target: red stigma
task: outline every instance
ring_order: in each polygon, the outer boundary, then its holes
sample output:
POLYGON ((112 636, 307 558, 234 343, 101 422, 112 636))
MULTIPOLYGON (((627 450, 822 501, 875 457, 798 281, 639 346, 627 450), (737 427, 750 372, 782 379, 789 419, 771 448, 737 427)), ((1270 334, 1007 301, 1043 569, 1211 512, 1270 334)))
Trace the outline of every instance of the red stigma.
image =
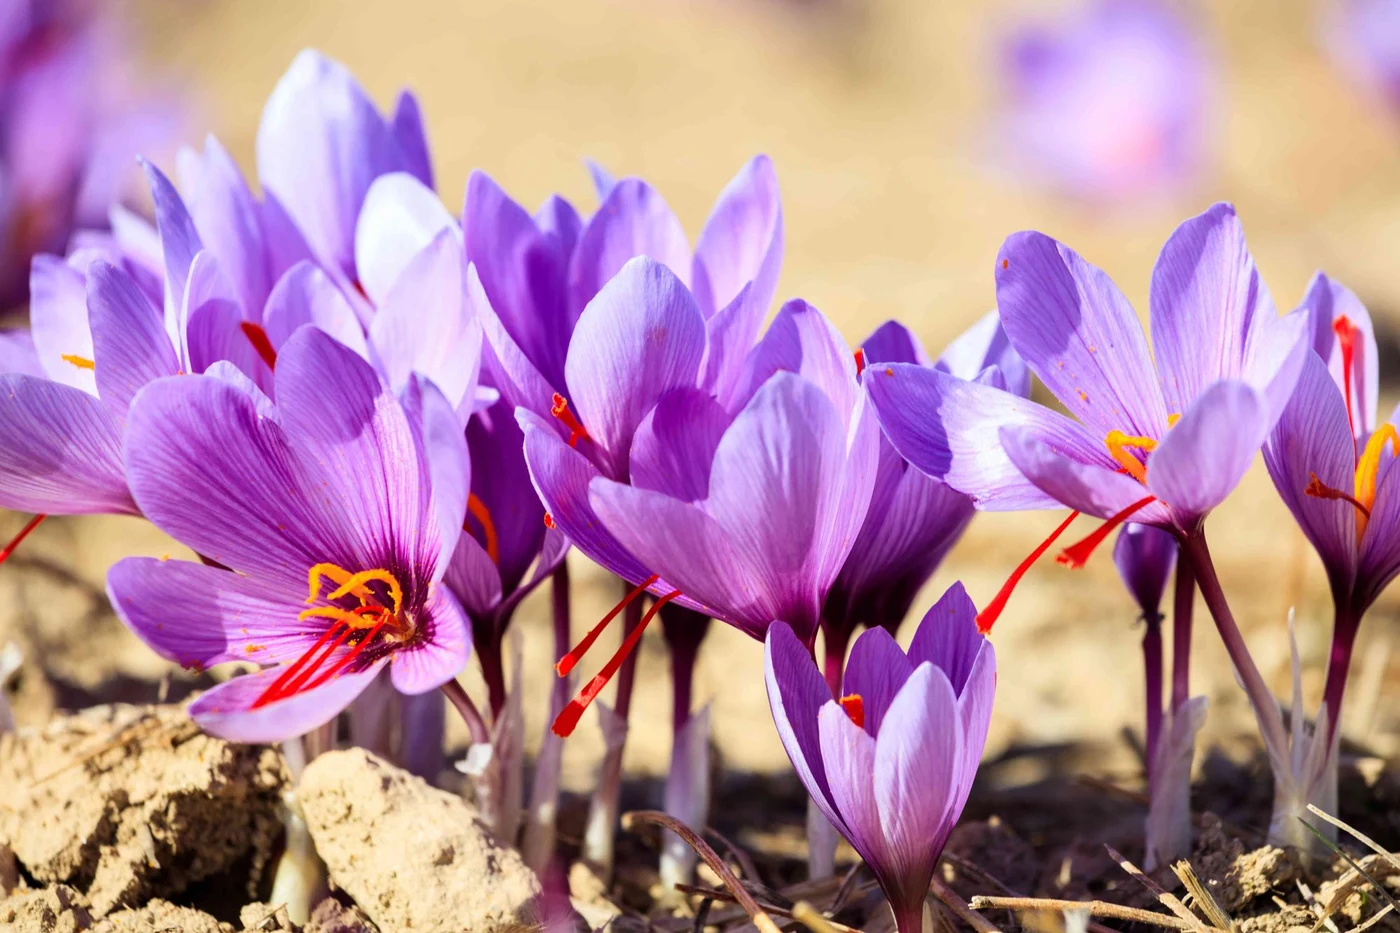
POLYGON ((1355 363, 1356 342, 1361 330, 1345 315, 1340 315, 1333 321, 1332 328, 1337 338, 1342 360, 1342 374, 1347 415, 1353 438, 1356 434, 1356 423, 1354 411, 1354 390, 1353 385, 1356 380, 1355 363))
POLYGON ((649 623, 665 604, 681 594, 677 589, 656 600, 641 619, 640 623, 627 637, 617 651, 604 667, 560 713, 552 726, 552 732, 561 737, 568 737, 575 728, 583 713, 616 673, 623 662, 636 647, 649 623))
POLYGON ((557 526, 550 512, 545 512, 543 518, 544 526, 550 529, 555 529, 557 526))
POLYGON ((253 322, 244 321, 239 324, 240 329, 252 345, 259 356, 270 369, 275 369, 277 353, 263 327, 253 322))
POLYGON ((36 514, 6 546, 0 550, 0 564, 10 557, 29 534, 49 516, 45 514, 36 514))
POLYGON ((1012 593, 1024 575, 1080 514, 1077 510, 1073 512, 1037 547, 1019 564, 992 600, 978 615, 976 619, 979 633, 988 634, 999 617, 1012 593))
POLYGON ((863 348, 857 348, 854 352, 856 367, 858 376, 862 374, 867 364, 866 356, 863 348))
POLYGON ((865 723, 865 715, 863 699, 859 694, 850 694, 839 698, 838 703, 847 715, 857 727, 864 729, 865 723))
POLYGON ((394 620, 393 614, 385 607, 361 606, 351 612, 357 616, 378 615, 378 621, 369 628, 356 628, 338 621, 331 625, 310 648, 291 664, 255 699, 250 708, 254 710, 324 685, 355 661, 388 623, 394 620), (365 634, 348 653, 328 669, 322 670, 335 651, 345 644, 356 631, 365 634))
POLYGON ((1370 509, 1355 497, 1343 491, 1327 486, 1321 482, 1315 473, 1310 473, 1310 484, 1304 489, 1305 494, 1315 498, 1344 501, 1349 503, 1362 513, 1368 521, 1371 515, 1370 509))
POLYGON ((565 425, 571 432, 568 441, 569 447, 576 447, 580 439, 592 440, 587 431, 570 409, 568 401, 558 393, 554 393, 552 399, 551 414, 565 425))
POLYGON ((556 664, 556 671, 559 677, 567 676, 586 653, 604 629, 624 608, 640 596, 659 579, 657 574, 652 575, 632 589, 602 620, 593 627, 575 647, 556 664))
POLYGON ((1057 562, 1068 566, 1072 569, 1079 569, 1083 567, 1095 549, 1105 540, 1109 533, 1120 525, 1132 515, 1152 502, 1157 500, 1155 496, 1148 496, 1128 506, 1108 519, 1096 530, 1080 541, 1064 549, 1057 557, 1057 562))

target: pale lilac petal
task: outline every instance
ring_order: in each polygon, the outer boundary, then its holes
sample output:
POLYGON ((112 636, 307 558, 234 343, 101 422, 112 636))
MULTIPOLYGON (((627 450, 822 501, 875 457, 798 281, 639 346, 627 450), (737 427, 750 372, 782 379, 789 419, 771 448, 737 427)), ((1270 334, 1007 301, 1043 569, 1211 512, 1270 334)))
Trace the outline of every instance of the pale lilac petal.
POLYGON ((154 164, 142 161, 150 188, 161 245, 165 280, 165 308, 168 328, 175 312, 184 308, 187 303, 185 291, 196 256, 203 250, 204 246, 186 206, 170 180, 154 164))
POLYGON ((771 160, 761 154, 747 163, 721 193, 697 240, 693 264, 694 272, 692 286, 701 309, 707 318, 729 305, 750 282, 753 286, 749 301, 756 329, 772 303, 777 287, 783 255, 783 219, 778 181, 771 160))
POLYGON ((201 375, 210 378, 217 379, 233 387, 247 396, 253 403, 258 416, 276 421, 279 417, 275 407, 270 399, 256 383, 245 373, 232 363, 226 360, 219 360, 207 367, 201 375))
POLYGON ((424 611, 430 621, 430 630, 425 631, 422 638, 413 645, 394 651, 390 658, 390 675, 394 687, 404 694, 415 695, 426 693, 458 675, 466 665, 471 649, 469 625, 456 600, 446 588, 438 586, 431 589, 424 611))
POLYGON ((75 364, 74 359, 93 361, 93 342, 89 326, 84 275, 56 256, 38 255, 32 261, 30 280, 30 309, 31 335, 40 364, 50 379, 95 396, 97 392, 94 370, 75 364))
POLYGON ((1239 381, 1222 381, 1206 388, 1149 457, 1147 465, 1147 488, 1170 508, 1180 528, 1189 528, 1190 519, 1201 517, 1223 501, 1243 477, 1272 427, 1268 420, 1267 403, 1261 393, 1239 381))
POLYGON ((756 306, 750 300, 754 287, 750 284, 745 286, 731 303, 706 320, 706 351, 701 367, 700 386, 728 408, 735 406, 734 398, 746 361, 757 340, 765 313, 753 313, 756 306))
POLYGON ((736 391, 726 404, 732 411, 743 407, 775 372, 797 373, 819 387, 831 401, 844 420, 849 419, 859 392, 854 355, 837 329, 819 310, 800 299, 794 299, 783 306, 747 360, 736 391))
POLYGON ((145 270, 162 277, 164 268, 163 247, 155 225, 139 214, 119 204, 114 204, 109 209, 109 222, 112 234, 122 254, 145 270))
POLYGON ((444 577, 444 583, 456 596, 464 610, 473 617, 486 618, 502 600, 502 584, 500 572, 484 548, 472 535, 463 533, 460 537, 444 577))
POLYGON ((404 161, 404 168, 429 188, 435 187, 430 152, 425 125, 419 102, 415 94, 406 88, 399 93, 390 123, 390 130, 397 144, 404 161))
POLYGON ((462 424, 455 408, 434 384, 419 376, 414 376, 400 395, 404 411, 420 440, 420 454, 430 481, 432 509, 436 517, 436 527, 440 530, 439 547, 441 557, 431 578, 435 581, 445 572, 448 557, 453 551, 460 536, 467 513, 467 502, 472 483, 472 465, 462 424))
POLYGON ((565 373, 575 413, 588 432, 607 473, 615 477, 627 476, 627 460, 636 426, 663 395, 677 388, 695 385, 705 345, 704 320, 689 291, 671 270, 649 259, 639 258, 629 261, 587 307, 577 323, 569 348, 565 373))
POLYGON ((857 638, 846 663, 841 691, 844 695, 857 695, 863 700, 864 728, 870 735, 879 735, 880 727, 893 700, 917 666, 905 654, 885 628, 877 626, 868 629, 857 638))
POLYGON ((185 328, 189 372, 202 372, 217 361, 228 361, 255 380, 266 365, 259 357, 255 348, 241 328, 243 317, 237 305, 227 299, 213 298, 204 302, 191 312, 185 328))
POLYGON ((1103 436, 1116 428, 1130 435, 1159 436, 1166 426, 1166 412, 1145 336, 1130 304, 1106 274, 1066 247, 1041 233, 1025 232, 1009 236, 998 255, 996 267, 997 300, 1002 326, 1017 353, 1070 412, 1092 432, 1103 436))
POLYGON ((1263 448, 1264 460, 1279 494, 1322 559, 1330 577, 1348 591, 1357 571, 1356 509, 1349 502, 1312 497, 1305 494, 1314 474, 1325 486, 1351 493, 1354 485, 1355 448, 1344 399, 1324 360, 1310 352, 1294 394, 1263 448))
POLYGON ((1316 273, 1298 310, 1310 316, 1313 335, 1313 348, 1326 363, 1334 383, 1343 390, 1350 378, 1352 391, 1355 436, 1361 439, 1375 429, 1379 390, 1378 349, 1371 318, 1367 309, 1352 291, 1322 273, 1316 273), (1343 315, 1359 330, 1360 342, 1353 351, 1353 375, 1344 374, 1341 346, 1333 327, 1334 322, 1343 315))
POLYGON ((976 622, 977 609, 959 581, 954 583, 924 615, 910 644, 909 659, 914 664, 931 663, 944 672, 958 696, 963 694, 977 657, 990 643, 978 630, 976 622))
POLYGON ((635 257, 644 256, 669 268, 683 284, 689 285, 692 255, 684 230, 659 193, 639 179, 627 178, 616 184, 586 226, 573 256, 569 277, 570 305, 578 314, 622 268, 635 257))
POLYGON ((887 877, 883 872, 889 863, 884 829, 872 777, 876 774, 877 739, 855 724, 840 706, 829 698, 818 711, 817 719, 820 747, 832 804, 841 819, 832 821, 882 881, 887 877))
MULTIPOLYGON (((561 382, 557 387, 547 379, 514 337, 487 297, 477 271, 477 267, 473 264, 468 267, 468 299, 474 309, 474 315, 481 324, 485 341, 490 351, 490 369, 492 382, 512 405, 526 409, 553 421, 550 415, 554 394, 566 388, 561 382)), ((564 430, 561 424, 551 430, 564 430)))
POLYGON ((667 494, 682 501, 695 502, 709 497, 710 473, 716 449, 731 420, 730 415, 711 397, 699 389, 679 389, 664 396, 640 424, 634 437, 630 458, 630 481, 633 485, 667 494))
POLYGON ((438 238, 444 230, 458 235, 453 241, 459 253, 462 247, 457 223, 432 189, 407 172, 394 172, 377 177, 368 189, 357 221, 354 244, 357 279, 371 301, 382 306, 389 293, 408 268, 413 259, 438 238))
POLYGON ((206 138, 204 153, 198 155, 187 149, 188 158, 198 161, 197 178, 185 180, 186 204, 199 238, 218 258, 232 285, 240 305, 248 316, 256 316, 265 301, 272 282, 269 276, 268 259, 263 241, 259 207, 235 162, 217 140, 211 135, 206 138))
POLYGON ((128 627, 158 654, 187 668, 206 668, 220 663, 238 661, 261 665, 288 663, 310 650, 326 630, 325 619, 297 619, 305 604, 286 590, 274 588, 257 579, 188 561, 125 558, 109 570, 106 589, 115 611, 128 627))
POLYGON ((1246 342, 1245 359, 1239 379, 1260 392, 1266 404, 1267 423, 1271 426, 1277 422, 1292 395, 1305 359, 1312 354, 1311 344, 1310 319, 1307 314, 1296 311, 1280 318, 1274 314, 1256 315, 1246 342))
POLYGON ((91 265, 88 276, 88 304, 96 364, 96 379, 102 401, 123 417, 135 394, 145 385, 157 378, 178 374, 179 360, 165 328, 162 311, 150 301, 127 273, 113 266, 100 262, 91 265))
POLYGON ((0 374, 9 374, 24 375, 45 378, 44 370, 39 360, 30 331, 21 329, 0 329, 0 374))
POLYGON ((364 358, 368 358, 368 347, 363 329, 355 312, 340 289, 312 262, 304 260, 292 266, 277 282, 268 298, 264 311, 263 325, 270 342, 275 348, 282 346, 299 327, 310 324, 317 327, 364 358))
MULTIPOLYGON (((1107 519, 1152 494, 1150 490, 1124 473, 1104 454, 1082 459, 1069 454, 1043 433, 1031 427, 1016 425, 1001 428, 999 436, 1008 457, 1027 478, 1059 504, 1095 517, 1107 519)), ((1165 523, 1169 519, 1164 504, 1153 502, 1131 514, 1134 520, 1146 523, 1165 523)))
POLYGON ((138 514, 127 487, 123 465, 121 428, 107 407, 95 397, 73 387, 38 378, 13 374, 0 377, 0 433, 9 440, 0 447, 0 506, 20 511, 54 514, 86 514, 103 513, 138 514))
MULTIPOLYGON (((315 262, 316 258, 301 231, 274 194, 265 189, 260 207, 260 221, 268 257, 270 275, 274 282, 298 262, 315 262)), ((346 287, 356 305, 356 313, 366 320, 372 312, 369 302, 355 291, 348 276, 339 268, 327 269, 337 283, 346 287)))
POLYGON ((888 440, 910 464, 972 498, 978 508, 999 511, 1014 511, 1056 508, 1061 504, 1045 493, 1020 471, 1004 449, 998 431, 1004 426, 1017 425, 1032 428, 1075 457, 1108 459, 1102 440, 1089 435, 1082 427, 1059 413, 992 386, 958 379, 943 372, 916 365, 896 363, 867 369, 863 381, 888 440))
POLYGON ((950 805, 951 822, 955 822, 969 796, 985 746, 991 722, 997 679, 995 648, 989 638, 982 638, 964 685, 959 693, 958 704, 962 729, 959 771, 955 781, 956 796, 950 805))
POLYGON ((823 706, 831 701, 831 693, 809 650, 785 622, 779 621, 770 626, 764 646, 765 681, 771 712, 781 740, 801 782, 833 825, 844 828, 844 822, 832 802, 823 762, 818 717, 823 706))
MULTIPOLYGON (((1012 346, 1001 325, 999 312, 993 311, 983 316, 979 321, 950 343, 934 365, 939 369, 963 379, 975 379, 986 367, 994 367, 1001 373, 1007 390, 1022 397, 1028 396, 1030 389, 1030 373, 1026 364, 1012 346)), ((920 358, 894 361, 923 362, 920 358)), ((872 361, 867 350, 867 359, 872 361)))
POLYGON ((1154 268, 1151 282, 1150 321, 1153 344, 1163 390, 1170 412, 1183 414, 1214 381, 1243 378, 1246 340, 1257 318, 1277 316, 1276 308, 1246 246, 1242 227, 1231 204, 1217 203, 1202 214, 1183 222, 1166 242, 1154 268))
MULTIPOLYGON (((353 701, 375 678, 385 662, 381 660, 362 670, 341 673, 317 688, 253 709, 253 705, 282 672, 275 668, 234 678, 207 691, 190 704, 188 711, 192 719, 209 734, 230 741, 253 744, 278 742, 303 735, 331 721, 353 701)), ((336 663, 333 657, 326 667, 336 663)))

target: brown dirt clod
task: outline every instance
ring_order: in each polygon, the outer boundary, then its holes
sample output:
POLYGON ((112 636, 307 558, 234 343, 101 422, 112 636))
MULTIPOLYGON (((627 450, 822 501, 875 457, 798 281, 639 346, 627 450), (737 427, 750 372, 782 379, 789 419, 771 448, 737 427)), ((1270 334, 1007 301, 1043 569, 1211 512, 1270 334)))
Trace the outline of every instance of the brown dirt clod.
POLYGON ((45 889, 19 892, 6 899, 0 900, 0 933, 76 933, 91 929, 92 918, 84 906, 81 894, 70 887, 56 885, 45 889))
POLYGON ((470 806, 457 796, 437 789, 359 748, 323 754, 307 766, 297 790, 306 821, 333 884, 348 893, 380 929, 401 931, 472 931, 476 933, 505 933, 526 928, 533 920, 532 902, 540 892, 539 882, 514 850, 500 844, 470 806))
POLYGON ((167 933, 174 930, 183 933, 235 933, 234 927, 194 908, 179 906, 158 898, 152 900, 140 908, 116 911, 93 927, 93 933, 167 933))
POLYGON ((40 882, 68 884, 84 893, 93 917, 102 917, 122 906, 143 904, 151 897, 178 894, 192 883, 226 871, 250 854, 254 865, 261 865, 279 830, 277 807, 285 770, 275 749, 228 743, 201 733, 178 706, 98 706, 10 736, 0 756, 0 786, 16 789, 0 803, 0 834, 30 877, 40 882))
POLYGON ((1225 911, 1234 914, 1248 907, 1254 900, 1291 883, 1298 875, 1297 867, 1284 850, 1267 845, 1248 851, 1237 836, 1229 834, 1220 820, 1212 814, 1206 813, 1203 820, 1195 851, 1190 861, 1197 874, 1225 911))

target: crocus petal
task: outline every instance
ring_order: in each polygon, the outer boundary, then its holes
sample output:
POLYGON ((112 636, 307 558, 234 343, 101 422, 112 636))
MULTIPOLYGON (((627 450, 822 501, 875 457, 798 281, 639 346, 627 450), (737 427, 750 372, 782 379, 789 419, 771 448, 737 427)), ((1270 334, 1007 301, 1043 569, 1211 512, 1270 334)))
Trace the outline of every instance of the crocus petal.
POLYGON ((962 695, 979 653, 989 644, 988 639, 978 631, 976 621, 977 610, 961 583, 957 580, 924 615, 910 644, 909 659, 913 664, 931 663, 945 673, 957 695, 962 695))
POLYGON ((14 510, 53 514, 138 513, 127 488, 123 465, 121 429, 113 415, 98 399, 78 389, 39 378, 13 374, 0 377, 0 433, 9 440, 0 447, 0 505, 14 510))
POLYGON ((997 299, 1002 326, 1016 352, 1076 418, 1101 437, 1114 429, 1133 435, 1159 436, 1166 426, 1166 414, 1146 341, 1132 307, 1107 275, 1065 246, 1040 233, 1026 232, 1009 236, 999 253, 996 267, 997 299))
POLYGON ((445 570, 447 556, 454 550, 467 514, 467 501, 472 482, 472 467, 464 431, 456 409, 434 384, 419 376, 414 376, 400 396, 404 411, 420 441, 420 457, 426 468, 430 483, 432 508, 435 515, 437 528, 442 530, 439 546, 442 559, 437 564, 433 580, 438 579, 445 570))
POLYGON ((661 492, 683 501, 696 502, 709 496, 711 467, 717 447, 731 420, 729 414, 709 394, 697 389, 679 389, 663 397, 640 424, 634 437, 630 458, 630 482, 636 486, 661 492))
POLYGON ((1120 532, 1114 547, 1113 559, 1121 577, 1143 613, 1151 621, 1158 617, 1162 599, 1177 558, 1178 544, 1174 535, 1161 529, 1137 523, 1126 523, 1120 532))
POLYGON ((601 462, 612 477, 626 477, 628 456, 635 427, 663 395, 677 388, 695 385, 705 343, 704 320, 690 292, 670 269, 646 257, 630 260, 602 289, 581 315, 570 343, 565 372, 575 412, 599 450, 601 462))
POLYGON ((1354 484, 1355 448, 1344 399, 1328 370, 1328 365, 1314 353, 1309 353, 1294 393, 1263 449, 1264 461, 1280 495, 1321 558, 1334 585, 1341 584, 1341 592, 1349 591, 1357 568, 1356 510, 1350 503, 1306 495, 1314 474, 1326 487, 1351 492, 1354 484))
POLYGON ((165 328, 161 309, 153 305, 128 274, 114 266, 99 262, 90 267, 88 277, 88 304, 96 364, 96 380, 103 402, 122 418, 138 390, 156 378, 174 375, 179 371, 179 360, 165 328))
POLYGON ((1316 273, 1299 308, 1310 317, 1313 335, 1313 348, 1326 363, 1333 381, 1341 388, 1345 388, 1348 377, 1344 372, 1341 347, 1333 327, 1335 321, 1344 315, 1359 331, 1360 341, 1353 352, 1353 412, 1357 437, 1367 436, 1375 427, 1379 391, 1378 350, 1372 321, 1367 309, 1351 290, 1322 273, 1316 273))
POLYGON ((1400 469, 1391 468, 1379 480, 1371 515, 1362 543, 1359 577, 1365 584, 1365 589, 1357 595, 1361 605, 1368 606, 1394 578, 1400 571, 1400 521, 1400 469))
POLYGON ((635 257, 644 256, 667 267, 685 284, 689 284, 692 257, 684 229, 659 193, 638 178, 628 178, 616 183, 586 226, 573 256, 569 279, 571 306, 576 313, 587 306, 609 280, 635 257))
POLYGON ((364 332, 356 314, 340 289, 312 262, 304 260, 294 265, 279 279, 268 298, 264 312, 263 324, 271 345, 281 347, 299 327, 309 324, 317 327, 364 358, 368 358, 368 349, 364 332))
POLYGON ((854 356, 840 333, 819 310, 800 299, 794 299, 783 306, 746 362, 737 390, 727 404, 733 410, 743 407, 775 372, 799 373, 822 390, 845 420, 853 410, 855 399, 859 393, 854 356))
POLYGON ((1162 386, 1171 413, 1183 413, 1214 381, 1242 378, 1246 340, 1254 321, 1260 317, 1278 317, 1273 302, 1246 246, 1242 227, 1231 204, 1217 203, 1203 213, 1182 223, 1166 242, 1153 270, 1150 298, 1150 325, 1162 386))
MULTIPOLYGON (((565 388, 562 383, 557 386, 548 380, 513 336, 488 299, 474 264, 468 266, 468 299, 483 330, 485 341, 490 350, 489 361, 492 382, 510 404, 530 411, 544 418, 554 420, 550 415, 554 394, 565 388)), ((550 430, 563 431, 562 425, 557 425, 550 430)))
POLYGON ((45 377, 44 369, 39 360, 30 331, 21 329, 0 330, 0 374, 13 374, 45 377))
POLYGON ((855 724, 840 706, 829 698, 817 713, 820 747, 832 804, 841 819, 832 821, 882 881, 890 877, 884 872, 889 863, 879 807, 872 778, 876 771, 876 738, 855 724))
POLYGON ((374 679, 385 662, 381 660, 365 669, 355 672, 343 672, 317 688, 253 709, 253 705, 281 674, 280 668, 274 668, 232 679, 209 690, 190 704, 188 711, 192 719, 211 735, 230 741, 253 744, 278 742, 303 735, 329 722, 349 705, 374 679))
POLYGON ((193 310, 188 319, 185 330, 189 372, 202 372, 215 362, 228 360, 252 378, 257 376, 265 365, 258 356, 255 348, 240 328, 244 318, 237 305, 226 299, 214 298, 206 301, 193 310))
POLYGON ((153 163, 142 162, 150 188, 162 250, 165 279, 165 310, 168 329, 173 328, 174 316, 187 305, 185 291, 195 257, 205 248, 184 202, 169 179, 153 163))
POLYGON ((873 735, 879 735, 880 727, 893 700, 914 670, 915 666, 885 628, 877 626, 868 629, 857 639, 847 660, 842 685, 842 693, 861 697, 863 708, 863 729, 873 735))
POLYGON ((404 168, 429 188, 435 187, 430 154, 424 121, 417 97, 406 88, 399 93, 390 123, 390 131, 397 144, 404 161, 404 168))
MULTIPOLYGON (((517 586, 540 551, 546 531, 543 521, 544 508, 531 483, 523 452, 524 436, 508 402, 499 402, 467 424, 467 439, 473 471, 471 491, 491 516, 496 531, 497 561, 493 563, 493 572, 498 571, 497 587, 510 592, 517 586)), ((478 519, 471 519, 469 525, 474 529, 479 527, 478 519)), ((477 606, 468 604, 469 611, 479 611, 477 606)), ((463 539, 473 536, 464 532, 463 539)))
POLYGON ((990 726, 997 680, 995 649, 990 639, 982 637, 966 681, 957 697, 962 731, 958 775, 955 781, 956 796, 950 804, 951 821, 955 821, 967 800, 983 753, 990 726))
POLYGON ((584 161, 594 187, 595 194, 600 203, 605 201, 617 183, 616 177, 604 166, 595 160, 587 157, 584 161))
POLYGON ((265 188, 274 194, 303 231, 310 246, 323 261, 353 275, 356 220, 370 184, 378 175, 404 167, 395 140, 375 105, 346 68, 309 48, 299 54, 273 91, 264 108, 256 139, 257 170, 265 188))
POLYGON ((727 408, 735 407, 734 396, 746 361, 756 342, 763 315, 752 313, 755 306, 749 299, 754 287, 749 283, 732 302, 706 320, 706 349, 701 368, 700 386, 727 408))
POLYGON ((823 706, 831 701, 831 694, 808 649, 785 622, 777 621, 769 627, 764 649, 766 689, 774 722, 785 749, 801 782, 833 825, 844 829, 844 822, 833 804, 823 762, 818 717, 823 706))
POLYGON ((1088 435, 1081 426, 1054 411, 992 386, 966 381, 923 366, 896 363, 867 369, 863 381, 886 436, 897 451, 917 468, 971 497, 979 508, 997 511, 1033 510, 1060 507, 1060 503, 1045 493, 1021 472, 1003 447, 997 430, 1006 425, 1023 425, 1035 428, 1062 449, 1089 457, 1102 448, 1102 442, 1088 435))
POLYGON ((186 204, 199 238, 218 258, 235 290, 240 305, 252 316, 262 307, 271 286, 258 206, 235 162, 212 134, 207 139, 202 156, 185 149, 188 159, 197 163, 196 179, 185 179, 186 204))
POLYGON ((220 380, 246 395, 253 402, 255 410, 259 417, 278 421, 278 414, 272 402, 257 384, 245 373, 228 360, 219 360, 207 367, 202 374, 206 377, 220 380))
MULTIPOLYGON (((556 194, 549 196, 533 216, 534 222, 540 233, 546 236, 557 254, 562 257, 570 257, 583 230, 583 222, 577 211, 569 201, 556 194)), ((567 277, 567 267, 563 275, 567 277)))
MULTIPOLYGON (((413 259, 444 231, 457 232, 457 223, 435 193, 421 181, 407 172, 393 172, 376 178, 368 189, 357 221, 354 245, 357 277, 367 296, 377 305, 382 305, 391 289, 401 278, 413 259)), ((460 240, 454 240, 457 250, 461 250, 460 240)))
MULTIPOLYGON (((926 366, 932 364, 922 344, 914 333, 898 321, 890 320, 882 324, 859 345, 864 354, 867 364, 873 366, 879 363, 916 363, 926 366)), ((958 363, 943 368, 960 378, 971 379, 984 367, 980 363, 981 353, 975 352, 970 353, 954 352, 953 346, 958 346, 958 341, 945 353, 945 358, 950 358, 958 363), (978 356, 978 362, 968 360, 964 366, 962 360, 968 356, 978 356)), ((958 339, 963 342, 968 335, 958 339)))
POLYGON ((50 379, 95 396, 97 391, 94 371, 73 361, 93 361, 93 342, 89 327, 84 275, 57 257, 39 254, 32 261, 30 280, 30 315, 32 340, 41 366, 50 379))
POLYGON ((464 533, 460 536, 444 578, 445 585, 456 595, 463 609, 473 617, 486 618, 502 599, 502 585, 501 576, 495 564, 482 546, 473 536, 464 533))
POLYGON ((312 648, 326 629, 324 619, 298 620, 298 613, 305 608, 301 601, 266 585, 263 581, 198 563, 148 558, 125 558, 109 570, 106 590, 117 614, 132 631, 160 655, 185 667, 208 667, 222 662, 239 661, 262 665, 291 662, 312 648))
POLYGON ((783 219, 778 181, 771 160, 760 154, 746 164, 721 193, 697 240, 693 264, 693 287, 696 298, 707 318, 731 303, 748 283, 754 284, 749 300, 755 333, 776 292, 783 254, 783 219))
MULTIPOLYGON (((1026 364, 1012 346, 1001 325, 999 312, 992 311, 983 316, 979 321, 950 343, 934 365, 939 369, 960 378, 972 380, 988 367, 994 367, 1001 373, 1007 390, 1022 397, 1029 396, 1030 374, 1026 364)), ((923 362, 922 358, 894 361, 923 362)), ((867 359, 875 363, 867 346, 867 359)))
MULTIPOLYGON (((1027 426, 1007 426, 1000 429, 1000 437, 1008 457, 1027 478, 1061 505, 1105 520, 1150 494, 1138 481, 1122 473, 1104 456, 1096 454, 1082 459, 1060 448, 1043 433, 1027 426)), ((1159 503, 1151 503, 1131 515, 1135 520, 1150 523, 1167 521, 1166 507, 1159 503)))
POLYGON ((471 650, 469 628, 461 607, 445 587, 432 587, 424 610, 431 622, 431 627, 418 642, 394 652, 390 659, 390 674, 393 685, 403 694, 418 695, 436 688, 456 676, 465 666, 471 650))
POLYGON ((1170 507, 1181 529, 1189 530, 1189 521, 1200 518, 1225 499, 1242 478, 1268 434, 1267 403, 1260 392, 1241 382, 1225 381, 1210 385, 1197 399, 1149 457, 1147 465, 1147 488, 1170 507))

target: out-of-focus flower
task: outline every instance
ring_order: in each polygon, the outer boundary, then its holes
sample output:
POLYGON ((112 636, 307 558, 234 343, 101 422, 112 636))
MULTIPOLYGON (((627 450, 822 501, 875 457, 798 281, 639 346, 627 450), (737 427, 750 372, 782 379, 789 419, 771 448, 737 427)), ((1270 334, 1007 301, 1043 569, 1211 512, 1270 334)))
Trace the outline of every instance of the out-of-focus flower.
MULTIPOLYGON (((918 591, 959 538, 975 511, 971 500, 935 478, 909 465, 882 435, 874 488, 863 526, 829 594, 821 616, 826 642, 828 678, 836 688, 849 639, 858 625, 885 626, 893 634, 909 610, 918 591)), ((918 340, 906 327, 892 320, 881 326, 859 346, 863 366, 876 368, 891 363, 908 363, 933 368, 963 379, 979 379, 1023 397, 1029 393, 1029 373, 1003 334, 996 313, 992 312, 954 341, 936 362, 930 360, 918 340)))
POLYGON ((128 557, 109 572, 108 588, 114 607, 127 626, 162 655, 190 668, 237 661, 265 667, 214 688, 191 704, 191 716, 210 732, 236 741, 263 742, 296 737, 332 719, 387 666, 394 686, 404 694, 421 694, 453 678, 468 659, 470 635, 461 610, 441 581, 460 531, 470 472, 455 412, 434 387, 420 382, 401 404, 367 363, 323 333, 308 326, 286 342, 276 373, 277 405, 273 409, 250 385, 241 388, 215 378, 186 376, 161 380, 143 390, 132 406, 127 431, 127 462, 133 496, 151 522, 220 566, 128 557), (456 433, 458 450, 430 441, 456 433))
POLYGON ((1325 27, 1326 37, 1333 57, 1339 67, 1354 81, 1383 100, 1393 110, 1400 114, 1400 4, 1393 0, 1338 0, 1331 5, 1325 27))
POLYGON ((164 96, 136 87, 128 75, 131 57, 121 36, 121 23, 111 4, 89 0, 9 0, 0 11, 0 310, 24 301, 30 257, 38 253, 63 251, 75 230, 106 228, 110 210, 134 187, 133 158, 139 153, 166 144, 177 127, 179 107, 173 95, 164 96))
POLYGON ((1099 203, 1153 194, 1189 181, 1204 166, 1211 144, 1211 101, 1215 74, 1199 32, 1175 7, 1160 0, 1096 0, 1060 23, 1019 24, 1003 40, 1000 61, 1004 99, 994 133, 1001 158, 1028 179, 1099 203))
MULTIPOLYGON (((1179 226, 1162 249, 1151 282, 1152 354, 1133 310, 1109 278, 1068 248, 1037 232, 1018 233, 1007 239, 996 261, 997 294, 1002 324, 1013 348, 1070 412, 1072 419, 997 388, 906 363, 865 372, 865 382, 889 440, 912 464, 972 497, 980 509, 1016 510, 1066 507, 1108 520, 1094 534, 1062 553, 1061 561, 1078 567, 1115 527, 1128 519, 1190 535, 1238 483, 1288 403, 1308 348, 1305 316, 1279 317, 1249 254, 1233 207, 1220 204, 1179 226)), ((983 625, 990 627, 1009 590, 983 610, 983 625)))
POLYGON ((782 621, 770 627, 765 644, 766 682, 772 713, 786 751, 809 794, 870 867, 891 906, 900 933, 921 931, 923 907, 934 867, 968 797, 988 734, 996 680, 995 649, 976 629, 976 607, 957 583, 924 616, 906 655, 884 628, 869 629, 855 642, 839 699, 833 698, 803 641, 782 621))
POLYGON ((1114 562, 1123 581, 1149 624, 1157 624, 1161 618, 1160 608, 1165 589, 1176 563, 1178 550, 1177 541, 1172 534, 1147 525, 1127 523, 1119 534, 1113 553, 1114 562))

